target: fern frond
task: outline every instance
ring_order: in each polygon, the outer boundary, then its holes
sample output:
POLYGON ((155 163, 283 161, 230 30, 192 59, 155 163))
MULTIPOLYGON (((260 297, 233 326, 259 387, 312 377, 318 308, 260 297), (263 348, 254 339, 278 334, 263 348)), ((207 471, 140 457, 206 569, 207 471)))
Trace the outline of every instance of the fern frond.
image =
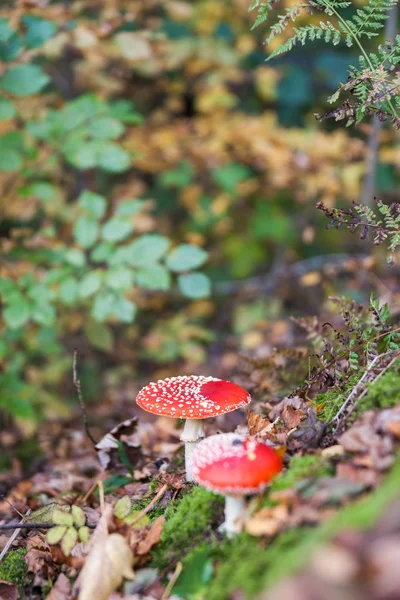
POLYGON ((356 13, 352 19, 346 22, 351 31, 358 38, 365 36, 369 38, 377 36, 380 29, 384 27, 385 22, 388 17, 389 10, 396 4, 397 0, 370 0, 364 7, 357 9, 356 13))

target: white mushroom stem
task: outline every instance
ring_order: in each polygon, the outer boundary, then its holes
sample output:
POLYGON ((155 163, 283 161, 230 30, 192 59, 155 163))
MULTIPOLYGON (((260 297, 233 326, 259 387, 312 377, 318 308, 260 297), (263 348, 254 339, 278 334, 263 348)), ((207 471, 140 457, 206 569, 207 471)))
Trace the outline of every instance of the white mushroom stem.
POLYGON ((227 495, 225 498, 225 521, 222 528, 230 539, 241 531, 246 508, 244 497, 235 495, 227 495))
POLYGON ((185 422, 184 428, 180 439, 185 443, 185 458, 186 480, 189 481, 194 481, 191 473, 190 460, 191 455, 198 442, 205 437, 205 433, 202 419, 187 419, 185 422))

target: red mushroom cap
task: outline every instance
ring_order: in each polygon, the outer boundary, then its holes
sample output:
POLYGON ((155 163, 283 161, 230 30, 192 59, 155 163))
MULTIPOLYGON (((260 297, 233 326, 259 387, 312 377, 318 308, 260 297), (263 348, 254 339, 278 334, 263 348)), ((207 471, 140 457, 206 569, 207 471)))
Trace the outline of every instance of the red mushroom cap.
POLYGON ((266 444, 249 437, 241 436, 234 433, 227 433, 207 437, 196 446, 191 457, 191 470, 194 480, 204 487, 221 494, 238 494, 243 495, 256 493, 264 489, 274 476, 282 470, 282 461, 277 452, 266 444))
POLYGON ((247 391, 234 383, 210 377, 192 375, 169 378, 150 383, 140 391, 136 399, 137 404, 146 411, 159 415, 163 415, 171 417, 190 419, 200 419, 217 416, 232 411, 249 403, 251 398, 247 391))

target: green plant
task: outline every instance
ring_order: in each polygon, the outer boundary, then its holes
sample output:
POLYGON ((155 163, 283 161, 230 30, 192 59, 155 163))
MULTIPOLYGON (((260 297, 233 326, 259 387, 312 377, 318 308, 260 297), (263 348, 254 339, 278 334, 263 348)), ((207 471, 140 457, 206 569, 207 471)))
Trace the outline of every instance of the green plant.
MULTIPOLYGON (((400 59, 400 35, 393 43, 387 42, 381 45, 373 52, 369 52, 364 42, 379 35, 379 30, 383 28, 391 8, 397 3, 393 0, 371 0, 364 6, 356 9, 352 16, 348 16, 353 3, 345 0, 312 0, 285 9, 284 14, 279 16, 277 21, 270 29, 266 44, 270 43, 278 36, 282 36, 289 29, 289 37, 277 46, 270 55, 269 59, 291 50, 298 44, 304 45, 309 42, 320 40, 335 46, 343 42, 348 47, 355 47, 360 54, 358 66, 350 66, 348 80, 337 89, 327 100, 331 103, 336 102, 344 91, 352 94, 352 100, 347 100, 338 107, 321 118, 333 117, 337 120, 345 119, 348 125, 361 122, 365 116, 376 114, 381 121, 390 121, 396 128, 400 128, 400 120, 399 116, 400 102, 397 89, 396 75, 400 59), (317 15, 318 23, 301 24, 302 14, 317 15), (299 26, 293 26, 299 21, 299 26)), ((258 14, 253 28, 265 22, 276 4, 274 0, 256 0, 250 5, 250 10, 257 9, 258 14)))
POLYGON ((382 304, 372 294, 367 309, 348 298, 330 298, 337 307, 345 325, 344 329, 340 330, 333 326, 330 322, 326 322, 321 326, 317 319, 298 319, 294 320, 307 332, 314 351, 310 357, 309 374, 304 383, 292 393, 308 398, 308 394, 318 390, 322 393, 315 395, 314 403, 322 409, 318 415, 329 423, 336 416, 348 394, 357 384, 368 369, 380 359, 396 352, 400 347, 400 335, 399 328, 394 328, 390 322, 390 312, 386 304, 382 304))
MULTIPOLYGON (((191 243, 175 243, 167 236, 157 232, 155 224, 142 230, 137 225, 137 219, 150 219, 151 203, 125 194, 121 197, 114 192, 114 177, 131 170, 135 159, 134 151, 126 147, 126 135, 144 121, 129 99, 104 99, 93 93, 83 93, 77 97, 73 89, 65 98, 59 93, 49 59, 45 60, 47 44, 62 31, 69 36, 77 22, 67 21, 60 25, 36 15, 23 14, 14 19, 0 18, 0 57, 6 65, 0 79, 3 96, 0 101, 0 119, 5 121, 5 132, 0 138, 0 174, 19 202, 31 204, 29 217, 23 213, 1 220, 2 256, 0 277, 1 329, 0 354, 0 409, 19 418, 29 419, 38 418, 49 405, 59 413, 66 414, 57 392, 57 385, 70 367, 70 358, 65 356, 63 339, 71 327, 71 320, 78 319, 78 327, 93 347, 104 352, 114 349, 116 325, 133 323, 139 307, 146 306, 147 297, 155 294, 164 295, 176 286, 180 297, 195 299, 207 297, 210 292, 210 279, 196 270, 206 262, 208 254, 203 248, 191 243), (40 111, 31 108, 40 93, 40 111)), ((181 356, 190 342, 190 332, 175 356, 181 356)), ((7 204, 6 196, 1 202, 7 204)))
POLYGON ((322 202, 318 202, 316 206, 329 220, 328 228, 334 227, 338 229, 345 227, 351 232, 359 231, 362 241, 367 237, 370 231, 373 235, 373 244, 380 245, 387 242, 389 252, 387 257, 387 261, 391 266, 394 262, 395 250, 400 246, 400 204, 396 202, 387 205, 378 199, 377 204, 378 213, 361 203, 353 202, 353 209, 339 209, 326 207, 322 202))

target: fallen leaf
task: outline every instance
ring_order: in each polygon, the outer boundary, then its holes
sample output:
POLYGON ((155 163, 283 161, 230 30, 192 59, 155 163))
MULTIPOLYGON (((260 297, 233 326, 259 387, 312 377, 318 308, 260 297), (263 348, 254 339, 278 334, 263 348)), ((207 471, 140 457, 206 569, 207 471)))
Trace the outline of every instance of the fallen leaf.
POLYGON ((285 426, 288 430, 290 430, 298 427, 300 423, 305 417, 305 413, 300 409, 296 409, 289 405, 286 405, 282 412, 282 419, 285 426))
POLYGON ((105 470, 121 465, 121 460, 119 454, 119 443, 123 444, 126 456, 133 468, 141 468, 144 464, 144 458, 139 437, 136 432, 138 421, 138 417, 134 417, 125 421, 115 427, 100 440, 95 447, 98 453, 98 457, 101 464, 105 470))
POLYGON ((156 519, 147 535, 145 539, 141 541, 137 549, 137 554, 142 555, 146 554, 150 551, 153 546, 159 542, 161 538, 162 530, 165 519, 166 518, 162 515, 156 519))
POLYGON ((68 578, 62 573, 58 577, 55 583, 50 592, 46 597, 46 600, 68 600, 71 596, 71 584, 68 578))
POLYGON ((268 419, 263 417, 259 414, 253 412, 247 409, 246 410, 248 432, 250 436, 255 436, 268 426, 272 424, 268 419))
POLYGON ((133 554, 125 538, 117 533, 109 534, 109 529, 113 519, 113 509, 111 505, 106 505, 100 520, 87 546, 87 555, 86 560, 74 586, 74 594, 78 596, 78 600, 108 600, 110 594, 120 586, 124 578, 131 579, 135 576, 132 569, 134 559, 133 554))
POLYGON ((14 584, 6 581, 0 580, 0 600, 18 600, 19 596, 18 587, 14 584))
POLYGON ((288 509, 286 505, 282 504, 272 508, 267 507, 260 510, 251 518, 245 522, 245 529, 250 535, 257 536, 273 536, 277 534, 288 519, 288 509))
POLYGON ((126 540, 123 536, 117 533, 107 534, 103 540, 99 540, 92 548, 87 557, 84 565, 75 584, 74 593, 78 596, 78 600, 108 600, 110 594, 120 586, 124 579, 134 579, 134 574, 132 568, 134 558, 126 540))

